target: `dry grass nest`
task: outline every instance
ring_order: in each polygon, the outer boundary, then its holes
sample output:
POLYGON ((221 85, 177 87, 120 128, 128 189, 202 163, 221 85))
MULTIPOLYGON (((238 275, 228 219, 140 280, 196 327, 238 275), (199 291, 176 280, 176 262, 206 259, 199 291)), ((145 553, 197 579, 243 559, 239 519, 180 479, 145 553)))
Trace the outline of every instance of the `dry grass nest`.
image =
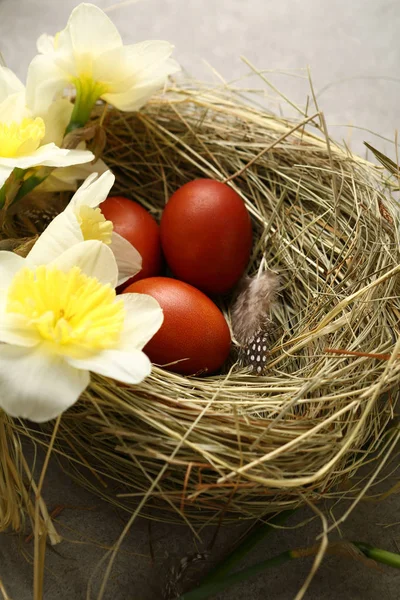
MULTIPOLYGON (((253 106, 230 91, 191 87, 171 89, 136 115, 110 111, 103 123, 108 140, 102 157, 117 176, 115 192, 136 199, 158 219, 166 202, 175 189, 194 178, 207 177, 227 182, 241 195, 251 215, 255 240, 248 275, 255 275, 267 269, 280 273, 281 289, 270 314, 278 330, 269 352, 267 373, 260 377, 237 365, 234 342, 231 362, 221 374, 207 377, 184 377, 156 367, 143 384, 130 388, 96 376, 78 403, 62 417, 53 449, 67 470, 86 486, 126 510, 161 519, 205 523, 218 519, 252 518, 326 498, 360 498, 377 474, 394 442, 388 424, 393 416, 399 381, 400 252, 396 203, 385 186, 382 170, 329 139, 322 114, 288 121, 253 106), (369 463, 372 469, 367 479, 353 478, 360 466, 369 463)), ((46 447, 53 429, 31 429, 28 424, 15 421, 6 425, 15 436, 23 435, 46 447)), ((218 302, 229 323, 232 298, 227 296, 218 302)))

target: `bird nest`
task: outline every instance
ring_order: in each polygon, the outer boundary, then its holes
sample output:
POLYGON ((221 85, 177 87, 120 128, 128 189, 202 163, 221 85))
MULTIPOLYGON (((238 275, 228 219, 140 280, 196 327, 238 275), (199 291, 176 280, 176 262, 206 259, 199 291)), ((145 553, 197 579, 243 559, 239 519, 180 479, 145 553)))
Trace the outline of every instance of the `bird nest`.
MULTIPOLYGON (((151 102, 141 113, 128 114, 110 110, 102 124, 108 139, 102 156, 116 176, 115 192, 135 199, 158 219, 169 197, 178 187, 195 178, 207 177, 228 183, 243 198, 253 221, 254 244, 247 275, 253 276, 270 269, 280 275, 280 291, 269 315, 277 327, 268 352, 267 369, 261 377, 238 362, 238 344, 234 341, 230 361, 223 372, 213 376, 185 377, 154 366, 152 374, 140 385, 130 387, 96 376, 77 404, 62 416, 52 450, 71 474, 90 489, 130 512, 167 520, 181 519, 198 524, 218 519, 252 518, 332 497, 358 498, 372 481, 353 478, 362 464, 374 465, 372 480, 393 443, 388 425, 393 415, 399 380, 400 248, 396 224, 397 204, 388 191, 380 168, 352 154, 328 138, 322 113, 287 121, 241 100, 239 94, 190 86, 171 90, 151 102)), ((1 424, 10 441, 7 455, 14 461, 21 435, 45 447, 50 443, 53 428, 32 429, 28 423, 9 420, 1 424)), ((232 296, 217 301, 231 323, 232 296)), ((8 502, 26 503, 20 493, 8 502)))

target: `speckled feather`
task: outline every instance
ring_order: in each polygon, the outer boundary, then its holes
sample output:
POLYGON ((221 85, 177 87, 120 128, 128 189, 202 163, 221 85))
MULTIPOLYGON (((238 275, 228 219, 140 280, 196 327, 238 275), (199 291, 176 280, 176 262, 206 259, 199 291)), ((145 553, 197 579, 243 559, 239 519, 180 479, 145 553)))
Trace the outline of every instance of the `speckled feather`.
POLYGON ((233 306, 231 315, 233 332, 236 339, 241 345, 246 344, 249 340, 255 336, 257 332, 263 329, 264 322, 269 318, 269 311, 279 286, 279 277, 274 273, 270 271, 266 271, 259 276, 252 278, 248 277, 244 279, 241 290, 233 306))
POLYGON ((241 366, 249 367, 254 373, 263 374, 267 361, 267 356, 275 326, 269 315, 271 305, 274 300, 279 284, 279 279, 277 275, 269 270, 254 278, 247 277, 242 284, 242 288, 234 304, 231 317, 233 333, 240 346, 239 350, 238 361, 241 366))
POLYGON ((246 344, 240 347, 238 357, 238 363, 244 367, 249 367, 249 370, 259 375, 265 372, 269 350, 273 336, 273 332, 277 329, 271 319, 266 319, 263 324, 263 328, 258 331, 246 344))

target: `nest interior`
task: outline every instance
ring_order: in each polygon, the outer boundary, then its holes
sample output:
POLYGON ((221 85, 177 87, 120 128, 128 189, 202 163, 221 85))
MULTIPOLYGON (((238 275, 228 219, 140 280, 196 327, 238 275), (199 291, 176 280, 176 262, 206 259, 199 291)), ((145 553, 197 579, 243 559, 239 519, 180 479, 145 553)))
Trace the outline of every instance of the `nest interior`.
MULTIPOLYGON (((245 103, 228 92, 187 88, 172 90, 137 114, 110 112, 104 123, 108 139, 103 158, 117 176, 115 192, 133 198, 159 218, 169 196, 181 185, 200 176, 226 181, 242 196, 251 215, 255 240, 248 274, 253 275, 269 268, 280 274, 282 286, 270 316, 277 325, 277 335, 269 350, 267 374, 259 377, 236 364, 234 343, 231 362, 223 374, 207 377, 182 377, 157 368, 143 384, 130 388, 96 376, 78 403, 62 417, 54 450, 66 468, 80 482, 127 511, 138 510, 149 517, 205 523, 217 518, 252 518, 293 507, 308 499, 315 502, 325 498, 357 495, 360 486, 351 479, 360 466, 385 453, 390 437, 384 433, 393 414, 399 375, 400 255, 395 202, 384 188, 381 170, 324 137, 321 115, 301 121, 286 121, 245 103), (351 356, 343 351, 360 352, 351 356), (335 355, 326 349, 340 350, 335 355)), ((13 429, 46 446, 52 433, 49 429, 35 430, 15 421, 13 429)), ((230 321, 230 296, 218 302, 230 321)))

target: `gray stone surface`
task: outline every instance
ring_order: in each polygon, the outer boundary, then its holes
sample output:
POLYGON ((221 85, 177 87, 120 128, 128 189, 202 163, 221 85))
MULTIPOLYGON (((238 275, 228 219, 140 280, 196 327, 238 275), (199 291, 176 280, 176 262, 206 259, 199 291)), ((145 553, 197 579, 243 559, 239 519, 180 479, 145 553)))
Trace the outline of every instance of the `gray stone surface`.
MULTIPOLYGON (((363 153, 363 140, 369 139, 388 152, 393 152, 391 141, 378 140, 365 130, 374 131, 391 140, 398 125, 400 45, 399 41, 400 9, 398 2, 382 0, 302 0, 149 0, 136 3, 127 2, 110 13, 127 42, 151 38, 168 39, 176 44, 176 56, 190 73, 200 78, 216 79, 204 61, 210 63, 226 80, 237 79, 247 71, 239 57, 244 55, 259 68, 292 72, 310 65, 316 90, 333 136, 351 141, 352 148, 363 153), (344 125, 359 126, 349 131, 344 125)), ((59 530, 66 540, 48 553, 46 577, 45 600, 82 600, 95 597, 102 570, 94 571, 106 550, 118 537, 126 518, 78 487, 52 463, 44 494, 50 507, 63 502, 67 507, 57 520, 59 530), (91 575, 93 584, 91 593, 86 594, 91 575)), ((195 541, 187 528, 138 521, 129 534, 117 561, 105 597, 114 600, 161 600, 169 569, 184 555, 196 549, 195 541)), ((70 10, 79 2, 68 0, 0 0, 0 49, 8 65, 24 78, 37 36, 44 31, 51 33, 63 27, 70 10)), ((313 600, 397 600, 400 596, 400 574, 388 568, 376 569, 338 557, 328 557, 312 583, 307 597, 313 600)), ((393 495, 382 504, 362 503, 339 531, 346 539, 361 539, 394 551, 400 550, 399 499, 393 495)), ((218 596, 218 600, 291 600, 306 577, 311 565, 310 558, 269 571, 247 583, 218 596)), ((33 545, 10 534, 0 536, 0 576, 13 600, 31 599, 33 545)), ((321 524, 315 519, 301 528, 276 532, 254 551, 247 565, 286 549, 313 544, 321 524)), ((303 102, 308 89, 304 78, 275 74, 270 77, 294 100, 303 102)), ((214 561, 228 549, 240 530, 231 526, 220 533, 213 555, 214 561)), ((193 571, 193 584, 211 565, 200 563, 193 571)), ((290 524, 309 518, 311 514, 304 509, 290 524)), ((204 547, 210 539, 211 532, 202 532, 204 547)), ((111 6, 113 0, 97 1, 102 8, 111 6)), ((249 85, 259 87, 255 77, 249 85)), ((282 101, 280 109, 286 112, 287 108, 282 101)))

